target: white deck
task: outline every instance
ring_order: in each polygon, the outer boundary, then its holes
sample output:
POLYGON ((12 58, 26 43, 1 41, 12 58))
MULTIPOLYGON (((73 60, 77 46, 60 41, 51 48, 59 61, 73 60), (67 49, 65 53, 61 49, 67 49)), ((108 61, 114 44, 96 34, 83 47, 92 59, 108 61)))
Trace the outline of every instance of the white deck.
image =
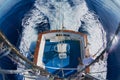
POLYGON ((45 66, 43 62, 42 63, 43 59, 42 61, 44 52, 45 45, 45 41, 48 40, 52 41, 53 42, 58 42, 64 40, 79 40, 80 42, 81 47, 81 51, 82 55, 81 53, 81 59, 83 59, 84 58, 85 48, 84 48, 86 44, 84 40, 84 37, 79 34, 74 33, 70 32, 61 32, 63 33, 59 32, 51 32, 53 33, 48 33, 42 34, 41 41, 39 47, 38 56, 37 61, 37 65, 43 68, 45 68, 45 66), (68 36, 55 36, 58 34, 63 34, 61 35, 65 34, 66 35, 70 35, 68 36))

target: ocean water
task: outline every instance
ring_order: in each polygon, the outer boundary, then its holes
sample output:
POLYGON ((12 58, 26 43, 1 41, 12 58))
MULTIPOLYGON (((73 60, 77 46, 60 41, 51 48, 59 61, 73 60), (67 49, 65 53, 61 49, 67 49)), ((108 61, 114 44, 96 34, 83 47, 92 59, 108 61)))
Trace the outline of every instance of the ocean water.
MULTIPOLYGON (((99 15, 101 23, 103 24, 104 28, 104 29, 106 32, 107 41, 109 41, 113 35, 117 27, 120 22, 120 15, 119 17, 120 9, 120 1, 118 0, 103 0, 105 1, 101 0, 87 0, 89 4, 89 7, 92 9, 99 15)), ((120 51, 119 49, 120 47, 120 42, 119 44, 120 36, 120 35, 117 35, 115 40, 114 41, 110 51, 109 50, 107 64, 108 64, 107 69, 107 79, 110 80, 120 80, 120 64, 119 66, 120 62, 120 57, 119 59, 120 53, 119 55, 120 51)))
MULTIPOLYGON (((96 52, 100 53, 101 50, 105 47, 107 43, 111 38, 118 25, 120 17, 118 14, 119 14, 119 0, 114 0, 116 1, 110 0, 105 0, 107 1, 99 0, 86 0, 86 3, 85 0, 36 0, 34 3, 27 0, 26 1, 20 0, 22 1, 13 0, 15 1, 15 3, 10 5, 12 8, 13 4, 15 9, 8 8, 3 4, 2 4, 2 8, 0 8, 2 11, 0 18, 0 29, 5 33, 8 38, 14 45, 18 45, 20 44, 19 48, 22 53, 27 57, 29 56, 28 50, 29 51, 33 52, 36 44, 37 36, 38 32, 44 31, 47 30, 60 29, 63 22, 65 24, 63 24, 65 28, 70 30, 79 31, 87 33, 90 46, 90 54, 92 55, 96 53, 96 52), (18 29, 21 34, 21 39, 19 39, 18 29), (9 13, 5 15, 4 15, 3 11, 6 10, 5 13, 9 13), (15 43, 19 40, 21 40, 20 43, 15 43), (86 23, 84 24, 86 25, 82 25, 82 22, 86 23), (25 42, 26 46, 23 45, 25 42), (41 23, 43 24, 41 27, 41 23), (15 5, 14 4, 18 4, 17 5, 15 5), (8 10, 5 9, 7 8, 8 10), (17 15, 14 14, 19 14, 17 15)), ((119 35, 117 35, 115 40, 113 44, 113 46, 108 54, 107 69, 108 70, 107 77, 108 80, 119 80, 120 78, 120 74, 119 67, 120 69, 119 50, 119 45, 118 40, 119 42, 119 35)), ((1 66, 5 63, 0 63, 1 66)), ((9 2, 5 4, 11 3, 12 2, 8 1, 9 2)), ((1 1, 1 3, 4 3, 4 1, 1 1)), ((104 77, 105 75, 101 76, 104 77)), ((97 67, 96 70, 98 70, 97 67)), ((102 74, 97 75, 98 76, 102 74)))

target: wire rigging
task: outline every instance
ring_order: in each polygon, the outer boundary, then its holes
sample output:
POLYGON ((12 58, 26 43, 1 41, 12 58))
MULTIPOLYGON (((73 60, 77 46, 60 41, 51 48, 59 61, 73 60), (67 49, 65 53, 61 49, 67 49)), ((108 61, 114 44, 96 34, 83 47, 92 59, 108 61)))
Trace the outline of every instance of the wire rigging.
MULTIPOLYGON (((42 72, 40 73, 42 73, 51 74, 49 73, 44 69, 38 66, 32 62, 20 53, 16 47, 12 45, 1 31, 0 32, 0 40, 3 40, 8 47, 10 47, 13 52, 13 54, 15 54, 16 55, 28 64, 31 65, 31 66, 33 70, 36 69, 40 71, 42 72)), ((41 75, 42 75, 43 74, 41 74, 41 75)))

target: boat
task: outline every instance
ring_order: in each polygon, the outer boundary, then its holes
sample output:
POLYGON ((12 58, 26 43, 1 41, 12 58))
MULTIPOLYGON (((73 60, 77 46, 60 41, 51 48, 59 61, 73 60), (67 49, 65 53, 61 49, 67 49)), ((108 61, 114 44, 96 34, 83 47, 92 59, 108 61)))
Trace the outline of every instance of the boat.
MULTIPOLYGON (((0 32, 0 38, 1 43, 4 43, 7 47, 7 48, 11 50, 12 54, 9 53, 7 56, 14 61, 21 64, 21 61, 20 60, 12 56, 14 55, 18 56, 21 59, 27 63, 25 64, 22 63, 22 65, 23 65, 27 67, 29 65, 30 70, 19 69, 21 70, 7 70, 1 69, 0 72, 4 74, 13 74, 24 73, 24 79, 27 80, 32 80, 41 79, 45 78, 45 80, 49 80, 51 77, 55 80, 67 79, 69 78, 70 80, 74 78, 70 76, 76 73, 82 69, 84 68, 84 66, 83 64, 81 65, 86 55, 89 55, 89 50, 87 47, 88 43, 87 39, 87 35, 83 33, 79 32, 77 32, 69 30, 50 30, 50 31, 39 33, 36 48, 35 50, 33 62, 28 59, 23 55, 22 55, 16 47, 12 45, 2 32, 0 32), (46 76, 49 76, 47 79, 46 76)), ((88 75, 84 78, 87 80, 93 80, 91 79, 95 78, 88 75)), ((82 73, 89 73, 89 67, 88 70, 82 73)), ((78 77, 79 80, 82 75, 78 77)), ((97 80, 96 78, 95 80, 97 80)))
MULTIPOLYGON (((36 65, 41 67, 49 72, 50 74, 58 76, 60 78, 66 78, 75 73, 78 71, 78 67, 79 65, 79 70, 83 69, 85 67, 81 67, 85 65, 80 65, 85 57, 85 56, 89 55, 89 48, 87 47, 88 43, 87 36, 86 34, 80 32, 76 32, 71 30, 49 30, 51 31, 44 32, 39 34, 38 37, 37 43, 34 55, 34 62, 36 65)), ((85 72, 86 73, 90 72, 89 71, 89 70, 85 72)))
POLYGON ((11 44, 4 34, 0 30, 0 48, 1 50, 0 57, 6 56, 18 64, 24 65, 25 68, 17 70, 10 70, 0 69, 0 72, 2 75, 3 80, 5 80, 5 74, 17 74, 22 73, 24 78, 24 80, 65 80, 98 80, 100 79, 96 79, 93 75, 92 77, 89 73, 91 71, 89 67, 93 64, 97 62, 106 51, 109 51, 109 47, 110 48, 113 41, 118 34, 120 30, 120 25, 119 25, 112 39, 103 51, 101 52, 99 56, 97 56, 93 61, 91 57, 90 57, 88 45, 87 35, 83 33, 69 30, 62 30, 64 29, 58 30, 52 30, 40 33, 39 33, 36 47, 33 61, 32 61, 20 53, 20 52, 15 46, 11 44), (20 59, 25 62, 26 63, 22 63, 20 60, 20 59), (5 53, 2 52, 6 51, 5 52, 5 53), (88 63, 88 65, 85 64, 88 63), (18 57, 13 57, 16 56, 18 57))

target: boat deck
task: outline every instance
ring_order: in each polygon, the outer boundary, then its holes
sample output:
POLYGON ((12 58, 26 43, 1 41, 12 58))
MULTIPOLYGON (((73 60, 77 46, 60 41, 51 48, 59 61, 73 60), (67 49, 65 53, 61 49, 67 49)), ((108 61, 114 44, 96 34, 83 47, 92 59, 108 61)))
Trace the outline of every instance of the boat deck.
POLYGON ((58 42, 50 42, 50 40, 46 40, 45 49, 44 47, 43 61, 45 65, 47 70, 53 74, 57 75, 56 74, 62 77, 63 75, 61 74, 64 74, 64 78, 66 75, 66 77, 73 73, 75 73, 77 70, 76 69, 79 63, 78 58, 79 58, 81 57, 80 52, 81 54, 80 49, 80 41, 74 40, 66 40, 62 42, 69 44, 70 48, 68 52, 65 54, 67 54, 67 58, 63 59, 60 59, 58 55, 60 53, 55 52, 54 47, 54 46, 58 44, 58 42), (71 68, 74 70, 70 70, 67 68, 71 68), (69 70, 65 70, 61 68, 64 68, 69 70))

